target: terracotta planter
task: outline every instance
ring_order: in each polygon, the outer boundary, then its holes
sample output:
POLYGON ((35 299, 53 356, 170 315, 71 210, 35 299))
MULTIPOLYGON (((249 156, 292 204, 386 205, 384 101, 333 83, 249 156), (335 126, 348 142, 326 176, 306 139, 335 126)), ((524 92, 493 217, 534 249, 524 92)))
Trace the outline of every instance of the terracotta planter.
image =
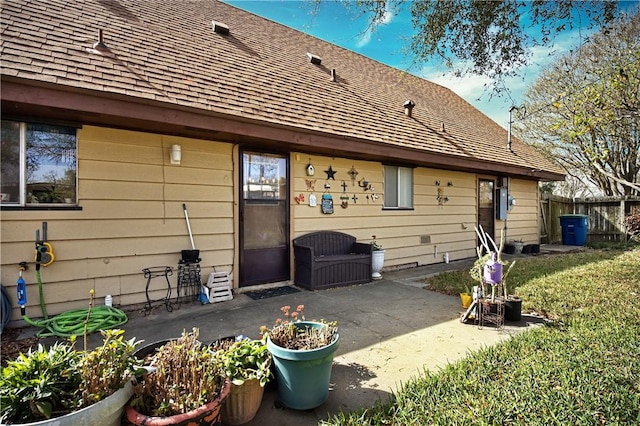
POLYGON ((157 426, 212 426, 220 424, 220 417, 223 400, 228 396, 231 386, 230 380, 226 380, 225 384, 217 397, 207 404, 189 412, 167 417, 148 416, 139 412, 131 406, 127 406, 126 411, 126 418, 132 425, 157 426))
POLYGON ((246 381, 241 385, 232 384, 230 392, 227 398, 223 403, 222 410, 222 422, 226 425, 240 425, 249 422, 254 418, 258 411, 262 402, 264 391, 264 387, 261 386, 259 380, 255 379, 246 381))

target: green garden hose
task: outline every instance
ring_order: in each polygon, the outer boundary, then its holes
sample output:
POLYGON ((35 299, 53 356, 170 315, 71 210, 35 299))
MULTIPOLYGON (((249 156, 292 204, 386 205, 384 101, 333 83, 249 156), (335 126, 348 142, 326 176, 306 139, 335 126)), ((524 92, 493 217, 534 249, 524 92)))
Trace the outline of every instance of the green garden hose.
POLYGON ((37 334, 38 337, 49 337, 53 336, 62 337, 78 336, 84 334, 85 330, 85 320, 87 323, 87 334, 100 330, 115 328, 126 323, 128 319, 125 313, 119 309, 107 306, 98 306, 91 309, 89 317, 87 321, 88 309, 80 309, 67 311, 48 319, 38 320, 35 321, 23 315, 23 319, 30 325, 42 328, 37 334))
POLYGON ((122 310, 107 306, 99 306, 88 309, 80 309, 67 311, 53 317, 49 318, 47 313, 39 268, 36 268, 36 276, 39 288, 40 303, 44 319, 40 320, 33 320, 23 314, 24 321, 33 326, 43 328, 37 334, 38 337, 70 337, 74 335, 78 336, 85 334, 85 322, 86 324, 86 333, 89 334, 99 330, 115 328, 126 323, 129 319, 122 310))

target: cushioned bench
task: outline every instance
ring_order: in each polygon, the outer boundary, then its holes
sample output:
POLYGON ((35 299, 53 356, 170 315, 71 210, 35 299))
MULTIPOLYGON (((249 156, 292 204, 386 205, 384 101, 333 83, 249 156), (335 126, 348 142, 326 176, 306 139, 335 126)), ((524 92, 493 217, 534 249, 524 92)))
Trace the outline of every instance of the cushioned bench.
POLYGON ((344 233, 333 231, 319 231, 303 235, 293 240, 295 268, 295 285, 312 290, 364 283, 371 281, 371 246, 367 243, 357 243, 355 237, 344 233))

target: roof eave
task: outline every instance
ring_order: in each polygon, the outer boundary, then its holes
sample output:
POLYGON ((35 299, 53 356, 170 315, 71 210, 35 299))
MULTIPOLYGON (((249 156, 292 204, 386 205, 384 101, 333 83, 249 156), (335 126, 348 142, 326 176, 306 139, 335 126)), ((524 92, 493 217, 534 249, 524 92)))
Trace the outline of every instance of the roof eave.
POLYGON ((295 150, 311 150, 320 154, 350 158, 393 162, 419 166, 492 174, 502 174, 536 180, 563 180, 565 175, 543 170, 533 170, 507 164, 447 155, 336 135, 318 131, 280 126, 270 123, 171 104, 159 101, 41 82, 2 75, 2 105, 3 115, 73 121, 83 124, 114 127, 118 128, 237 143, 254 144, 266 147, 295 150))

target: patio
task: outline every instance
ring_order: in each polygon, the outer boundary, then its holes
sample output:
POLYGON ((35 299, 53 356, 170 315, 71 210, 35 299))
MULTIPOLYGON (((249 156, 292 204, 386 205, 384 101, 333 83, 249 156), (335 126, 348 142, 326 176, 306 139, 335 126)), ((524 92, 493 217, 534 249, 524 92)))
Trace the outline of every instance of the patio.
MULTIPOLYGON (((512 333, 529 325, 537 319, 525 316, 520 323, 508 324, 501 332, 489 326, 482 329, 459 321, 462 310, 459 298, 426 290, 422 281, 427 276, 449 269, 467 268, 473 260, 455 262, 386 273, 383 280, 361 285, 311 292, 304 291, 255 301, 243 294, 236 294, 233 300, 209 305, 187 303, 170 313, 160 304, 146 317, 139 311, 128 312, 130 320, 125 327, 127 337, 135 337, 148 343, 180 335, 183 330, 199 327, 202 342, 209 342, 221 337, 240 334, 254 338, 259 337, 259 326, 270 325, 280 314, 280 306, 305 304, 306 319, 337 320, 340 325, 341 343, 335 358, 332 373, 332 387, 328 401, 314 410, 298 411, 276 407, 276 389, 268 385, 262 405, 257 415, 248 425, 314 425, 336 413, 373 405, 376 400, 384 400, 404 382, 419 374, 425 369, 434 370, 467 355, 471 351, 502 341, 512 333)), ((90 337, 90 345, 96 345, 101 337, 95 334, 90 337)))

